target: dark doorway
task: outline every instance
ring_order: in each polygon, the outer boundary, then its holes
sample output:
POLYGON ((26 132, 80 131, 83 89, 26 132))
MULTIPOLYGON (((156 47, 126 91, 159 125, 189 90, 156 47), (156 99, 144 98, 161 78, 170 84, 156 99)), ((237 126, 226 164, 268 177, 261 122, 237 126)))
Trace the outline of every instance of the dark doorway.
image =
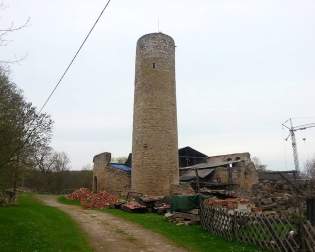
POLYGON ((93 183, 93 192, 97 193, 98 191, 98 185, 97 180, 97 176, 94 176, 93 183))

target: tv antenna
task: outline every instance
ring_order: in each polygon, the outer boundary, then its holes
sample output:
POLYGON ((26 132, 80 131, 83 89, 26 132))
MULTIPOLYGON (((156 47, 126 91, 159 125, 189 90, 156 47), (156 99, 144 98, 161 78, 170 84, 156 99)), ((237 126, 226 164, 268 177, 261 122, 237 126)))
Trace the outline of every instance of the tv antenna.
POLYGON ((292 118, 287 119, 282 125, 283 126, 289 130, 289 136, 285 138, 286 142, 290 136, 291 138, 292 147, 293 151, 293 155, 295 168, 298 174, 300 172, 299 165, 298 153, 296 140, 295 133, 296 131, 303 130, 310 128, 315 127, 315 123, 311 123, 299 125, 297 126, 293 126, 292 118), (287 125, 288 121, 291 124, 287 125))

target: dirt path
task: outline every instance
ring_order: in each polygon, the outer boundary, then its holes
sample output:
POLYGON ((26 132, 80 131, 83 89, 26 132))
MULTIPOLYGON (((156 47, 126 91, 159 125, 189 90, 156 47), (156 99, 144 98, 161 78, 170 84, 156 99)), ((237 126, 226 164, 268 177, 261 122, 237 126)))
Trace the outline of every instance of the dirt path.
POLYGON ((97 252, 105 251, 116 252, 135 251, 148 252, 146 251, 155 252, 181 252, 186 250, 178 247, 160 235, 145 229, 138 225, 116 217, 106 213, 93 210, 86 210, 77 206, 69 205, 65 205, 58 202, 57 201, 55 196, 40 195, 38 198, 48 205, 58 208, 70 215, 73 219, 79 223, 82 228, 87 234, 93 249, 97 252))

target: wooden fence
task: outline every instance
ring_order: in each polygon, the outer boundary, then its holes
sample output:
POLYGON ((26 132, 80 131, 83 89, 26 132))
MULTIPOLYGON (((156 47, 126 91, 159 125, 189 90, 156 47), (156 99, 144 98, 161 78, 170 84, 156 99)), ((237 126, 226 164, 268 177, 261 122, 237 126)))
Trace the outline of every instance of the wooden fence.
POLYGON ((281 216, 273 217, 260 214, 237 212, 230 212, 226 209, 222 208, 218 208, 201 203, 200 212, 200 219, 202 227, 209 232, 217 235, 229 240, 234 240, 245 243, 255 245, 261 248, 269 251, 290 252, 315 252, 315 229, 308 221, 298 223, 287 217, 281 216))

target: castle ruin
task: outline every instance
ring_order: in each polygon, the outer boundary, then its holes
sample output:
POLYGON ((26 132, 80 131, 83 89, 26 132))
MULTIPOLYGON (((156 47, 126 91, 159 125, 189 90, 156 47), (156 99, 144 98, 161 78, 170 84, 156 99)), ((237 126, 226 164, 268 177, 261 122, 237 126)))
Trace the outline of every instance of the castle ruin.
POLYGON ((131 172, 131 190, 148 195, 169 195, 173 185, 179 185, 178 150, 177 122, 176 107, 175 66, 175 42, 171 37, 162 33, 151 33, 143 36, 137 41, 136 56, 134 102, 133 126, 132 147, 132 165, 127 171, 129 166, 110 163, 110 153, 103 153, 96 155, 93 159, 94 164, 93 173, 93 186, 95 192, 103 189, 109 191, 125 191, 130 189, 130 182, 127 182, 131 172))
POLYGON ((93 173, 93 191, 106 191, 119 194, 126 194, 129 190, 147 195, 168 195, 180 189, 179 183, 195 181, 197 176, 195 170, 200 168, 199 180, 204 183, 231 184, 237 184, 240 190, 249 190, 257 181, 256 170, 250 158, 249 153, 240 153, 210 157, 189 147, 178 149, 175 72, 175 42, 171 37, 162 33, 151 33, 143 36, 137 41, 135 72, 134 106, 133 121, 132 152, 125 164, 111 163, 111 153, 107 152, 96 155, 93 159, 94 164, 93 173))

